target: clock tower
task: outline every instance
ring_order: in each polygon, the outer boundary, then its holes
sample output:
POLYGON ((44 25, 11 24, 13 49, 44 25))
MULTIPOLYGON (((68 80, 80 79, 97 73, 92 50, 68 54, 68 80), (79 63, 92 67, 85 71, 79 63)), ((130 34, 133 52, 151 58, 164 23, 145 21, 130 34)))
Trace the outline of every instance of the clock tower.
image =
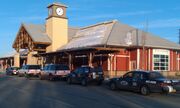
POLYGON ((47 7, 48 9, 48 17, 46 19, 46 32, 51 40, 52 40, 51 45, 48 47, 47 47, 46 51, 49 52, 55 51, 60 47, 61 47, 66 44, 67 44, 68 40, 68 20, 66 16, 66 12, 67 6, 63 4, 58 3, 54 3, 52 4, 47 7))

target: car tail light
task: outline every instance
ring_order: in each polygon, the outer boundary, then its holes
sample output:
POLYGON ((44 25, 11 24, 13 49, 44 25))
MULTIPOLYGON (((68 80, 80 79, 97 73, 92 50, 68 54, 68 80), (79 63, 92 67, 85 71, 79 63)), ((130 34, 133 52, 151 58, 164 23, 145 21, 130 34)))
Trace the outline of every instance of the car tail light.
POLYGON ((88 77, 91 78, 92 76, 91 72, 90 74, 89 72, 88 77))
POLYGON ((170 84, 164 83, 160 83, 161 88, 162 87, 167 86, 170 84))

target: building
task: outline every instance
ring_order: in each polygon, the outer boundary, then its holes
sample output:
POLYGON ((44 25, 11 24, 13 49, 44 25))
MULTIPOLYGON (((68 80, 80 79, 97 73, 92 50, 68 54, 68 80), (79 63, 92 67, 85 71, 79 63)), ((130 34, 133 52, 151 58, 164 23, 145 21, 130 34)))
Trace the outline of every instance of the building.
POLYGON ((170 41, 151 34, 122 23, 118 22, 117 20, 109 21, 81 28, 77 27, 72 27, 68 26, 68 19, 66 13, 67 6, 63 4, 57 3, 53 3, 47 7, 49 13, 45 25, 27 24, 22 24, 18 32, 13 44, 13 48, 17 51, 13 58, 14 66, 22 66, 22 63, 27 64, 38 64, 42 65, 52 63, 61 63, 68 64, 71 69, 73 69, 79 66, 84 65, 97 66, 102 65, 104 70, 104 74, 108 77, 118 76, 123 74, 128 71, 133 70, 139 69, 148 70, 153 70, 160 71, 167 75, 174 75, 180 71, 180 45, 170 41), (28 50, 27 56, 23 58, 23 63, 19 52, 22 48, 28 50))

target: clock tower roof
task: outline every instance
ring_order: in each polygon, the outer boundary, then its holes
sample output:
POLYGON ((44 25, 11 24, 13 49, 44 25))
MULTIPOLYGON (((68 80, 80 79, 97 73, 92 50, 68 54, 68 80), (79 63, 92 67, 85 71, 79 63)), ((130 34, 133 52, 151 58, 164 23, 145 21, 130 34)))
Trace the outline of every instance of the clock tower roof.
POLYGON ((67 5, 60 3, 56 2, 54 3, 53 3, 47 6, 47 8, 54 6, 59 6, 67 8, 69 6, 65 6, 67 5))

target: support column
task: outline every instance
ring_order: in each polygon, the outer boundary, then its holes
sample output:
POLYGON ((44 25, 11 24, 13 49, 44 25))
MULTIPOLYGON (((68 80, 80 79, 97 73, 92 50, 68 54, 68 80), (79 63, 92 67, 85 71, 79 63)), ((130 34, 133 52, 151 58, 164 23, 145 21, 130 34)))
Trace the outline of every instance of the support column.
POLYGON ((70 53, 68 59, 69 57, 69 67, 71 71, 72 69, 72 55, 70 53))
POLYGON ((92 67, 93 65, 92 66, 93 54, 91 52, 89 55, 89 66, 92 67))
POLYGON ((115 54, 114 56, 114 66, 115 76, 117 77, 118 76, 117 71, 117 58, 115 54))
POLYGON ((108 76, 111 78, 113 75, 112 64, 113 58, 111 54, 109 54, 108 57, 108 76))
POLYGON ((114 56, 110 55, 110 75, 112 78, 113 74, 113 64, 112 66, 113 57, 114 56))
POLYGON ((14 56, 14 66, 16 67, 20 67, 20 53, 16 53, 14 56))
POLYGON ((5 69, 8 68, 8 59, 5 60, 6 65, 4 66, 6 66, 5 69))
POLYGON ((102 66, 103 62, 102 58, 103 58, 102 54, 101 53, 100 60, 100 66, 102 66))
POLYGON ((44 66, 44 57, 41 57, 41 64, 40 62, 42 69, 44 66))
POLYGON ((140 49, 137 49, 137 69, 140 69, 140 49))
POLYGON ((32 55, 37 54, 37 52, 29 52, 27 58, 27 64, 30 65, 37 65, 37 61, 38 59, 32 55))
POLYGON ((56 55, 54 55, 53 58, 53 63, 56 64, 56 55))
POLYGON ((12 61, 12 57, 10 60, 10 66, 12 67, 13 66, 12 61))

